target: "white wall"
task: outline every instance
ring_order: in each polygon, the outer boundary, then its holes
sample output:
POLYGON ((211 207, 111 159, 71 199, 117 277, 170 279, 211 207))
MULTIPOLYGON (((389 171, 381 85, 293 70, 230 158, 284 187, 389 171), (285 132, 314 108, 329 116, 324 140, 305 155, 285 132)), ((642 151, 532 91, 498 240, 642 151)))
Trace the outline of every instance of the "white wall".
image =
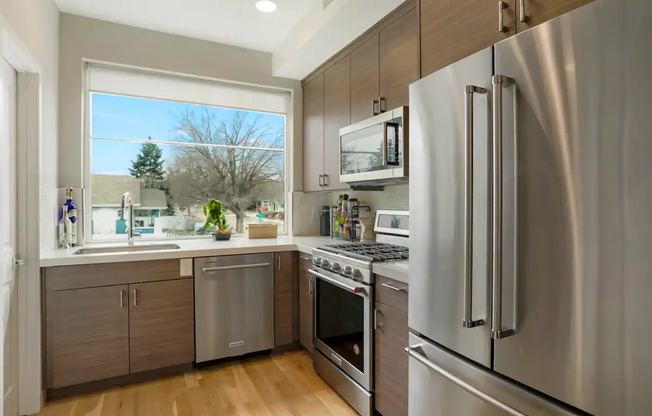
POLYGON ((294 111, 298 116, 294 118, 294 158, 295 168, 294 189, 302 189, 302 154, 301 139, 302 123, 302 89, 298 81, 272 77, 272 54, 147 30, 68 14, 60 14, 60 76, 59 80, 60 126, 59 182, 61 186, 82 186, 83 179, 82 90, 82 59, 88 59, 231 81, 292 89, 294 98, 294 111))
MULTIPOLYGON (((41 68, 42 125, 41 152, 42 156, 40 178, 41 176, 41 224, 53 224, 56 208, 57 165, 58 99, 58 56, 59 46, 58 42, 59 16, 54 0, 0 0, 0 15, 7 23, 41 68)), ((54 226, 41 227, 40 240, 41 247, 52 247, 55 242, 55 233, 54 226)))
POLYGON ((54 0, 0 0, 0 26, 9 38, 2 41, 20 49, 24 66, 19 72, 29 72, 36 75, 19 75, 18 103, 19 107, 19 148, 25 149, 23 164, 19 166, 19 175, 28 184, 19 188, 19 200, 22 207, 18 220, 22 230, 18 234, 19 254, 26 257, 26 264, 19 271, 16 289, 18 297, 18 365, 19 371, 17 388, 20 414, 31 414, 39 411, 42 403, 41 352, 39 249, 55 246, 55 227, 39 226, 53 221, 56 215, 57 201, 56 181, 57 173, 58 91, 58 35, 59 15, 54 0))

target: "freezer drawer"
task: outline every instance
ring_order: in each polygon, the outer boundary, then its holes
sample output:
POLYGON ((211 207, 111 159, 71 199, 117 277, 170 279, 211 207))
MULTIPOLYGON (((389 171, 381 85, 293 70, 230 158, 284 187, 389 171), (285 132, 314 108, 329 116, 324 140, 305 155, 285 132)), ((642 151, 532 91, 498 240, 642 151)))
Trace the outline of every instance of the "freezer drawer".
POLYGON ((483 368, 459 357, 417 336, 410 334, 409 361, 409 416, 449 416, 453 415, 494 416, 512 415, 517 416, 566 416, 575 414, 551 403, 511 383, 483 368))
POLYGON ((274 348, 274 287, 273 254, 256 254, 195 259, 195 314, 196 336, 196 362, 202 362, 270 349, 274 348))

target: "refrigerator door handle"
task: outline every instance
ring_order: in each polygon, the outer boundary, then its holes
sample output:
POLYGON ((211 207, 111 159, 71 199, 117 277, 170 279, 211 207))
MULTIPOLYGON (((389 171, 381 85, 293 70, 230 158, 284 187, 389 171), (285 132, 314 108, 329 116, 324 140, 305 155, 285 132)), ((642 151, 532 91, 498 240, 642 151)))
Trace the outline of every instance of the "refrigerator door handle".
POLYGON ((464 203, 465 235, 463 256, 464 260, 464 315, 462 324, 464 328, 472 328, 483 325, 485 323, 484 319, 473 320, 472 306, 473 300, 473 254, 473 176, 474 172, 473 159, 474 129, 474 93, 487 94, 488 90, 484 88, 467 84, 465 88, 465 129, 464 152, 465 165, 464 174, 464 203))
POLYGON ((515 85, 515 79, 502 75, 494 75, 492 79, 493 89, 493 203, 493 242, 492 247, 493 251, 492 262, 492 309, 491 338, 496 339, 502 339, 515 334, 515 328, 509 329, 503 329, 502 316, 502 290, 503 286, 502 277, 502 250, 503 242, 502 233, 503 225, 502 221, 503 185, 503 86, 508 85, 515 85))
POLYGON ((434 363, 421 353, 422 349, 419 345, 405 347, 405 350, 408 355, 427 367, 439 374, 458 386, 479 398, 482 400, 492 404, 509 414, 515 416, 526 416, 526 415, 498 400, 486 393, 469 384, 462 379, 456 376, 438 365, 434 363))

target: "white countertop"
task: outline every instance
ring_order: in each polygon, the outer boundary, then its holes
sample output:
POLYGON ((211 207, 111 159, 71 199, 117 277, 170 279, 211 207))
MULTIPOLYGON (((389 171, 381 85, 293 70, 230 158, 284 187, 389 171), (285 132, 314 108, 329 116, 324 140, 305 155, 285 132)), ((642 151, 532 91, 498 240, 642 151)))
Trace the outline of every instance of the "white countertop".
MULTIPOLYGON (((273 239, 248 239, 244 237, 235 237, 228 241, 215 241, 211 239, 171 240, 135 244, 141 246, 160 244, 177 244, 182 248, 176 249, 151 251, 92 254, 77 255, 73 254, 79 247, 68 249, 61 249, 41 252, 40 267, 47 267, 92 264, 182 258, 273 252, 297 250, 304 253, 311 254, 313 248, 330 243, 330 237, 302 237, 283 236, 273 239)), ((112 244, 95 244, 83 246, 88 248, 98 247, 123 246, 127 243, 114 243, 112 244)))
POLYGON ((388 262, 376 263, 372 263, 372 269, 373 273, 399 281, 403 283, 409 284, 409 260, 405 260, 401 261, 388 262))

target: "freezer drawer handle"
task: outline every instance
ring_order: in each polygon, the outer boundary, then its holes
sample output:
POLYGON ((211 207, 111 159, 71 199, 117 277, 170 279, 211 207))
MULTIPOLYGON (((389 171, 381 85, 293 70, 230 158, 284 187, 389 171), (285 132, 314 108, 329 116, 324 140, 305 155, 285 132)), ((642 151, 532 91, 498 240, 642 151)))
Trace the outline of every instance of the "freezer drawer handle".
POLYGON ((258 263, 239 265, 226 266, 204 267, 200 270, 203 272, 225 271, 230 270, 246 269, 253 268, 259 268, 271 266, 271 264, 267 262, 268 263, 258 263))
POLYGON ((415 359, 430 369, 438 373, 447 379, 480 399, 492 404, 511 415, 516 416, 526 416, 526 415, 487 394, 447 371, 441 367, 429 360, 422 354, 418 352, 423 349, 418 345, 415 346, 408 346, 405 349, 409 356, 415 359))
POLYGON ((502 253, 503 239, 502 232, 503 226, 502 222, 503 216, 502 206, 503 200, 503 113, 502 105, 503 101, 503 86, 508 85, 515 85, 515 79, 502 75, 496 75, 492 77, 493 90, 493 125, 494 139, 492 152, 494 169, 493 174, 493 227, 492 300, 492 309, 491 336, 495 339, 502 339, 515 334, 515 329, 503 329, 502 318, 502 290, 503 286, 502 277, 502 253))
POLYGON ((473 177, 474 173, 473 158, 474 130, 474 93, 485 94, 489 92, 484 88, 471 85, 465 86, 465 132, 464 151, 465 155, 464 186, 464 211, 465 225, 464 264, 464 315, 462 324, 464 328, 472 328, 484 325, 485 321, 483 319, 473 320, 472 303, 473 305, 473 269, 472 271, 473 258, 472 254, 473 248, 473 177))

